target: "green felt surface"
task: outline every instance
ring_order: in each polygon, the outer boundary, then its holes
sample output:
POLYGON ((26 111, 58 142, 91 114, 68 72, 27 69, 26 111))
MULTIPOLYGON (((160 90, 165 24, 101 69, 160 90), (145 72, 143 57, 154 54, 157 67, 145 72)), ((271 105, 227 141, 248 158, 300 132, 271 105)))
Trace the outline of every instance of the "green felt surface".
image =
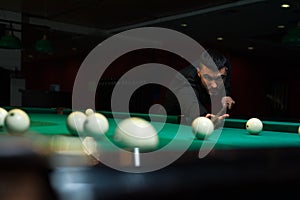
MULTIPOLYGON (((264 130, 258 135, 251 135, 246 131, 245 126, 246 120, 233 119, 229 119, 225 122, 226 128, 216 130, 211 137, 205 140, 195 139, 190 126, 181 125, 184 133, 185 134, 177 135, 179 125, 174 123, 167 123, 163 124, 159 122, 152 122, 154 127, 158 130, 159 138, 159 146, 160 148, 167 144, 174 138, 179 142, 173 147, 176 149, 181 149, 180 142, 184 142, 191 141, 190 149, 199 149, 204 143, 215 148, 228 149, 235 148, 233 149, 244 148, 265 148, 296 147, 300 147, 300 137, 297 133, 299 123, 275 122, 270 121, 264 122, 264 130), (275 127, 287 128, 286 131, 274 131, 275 127), (294 132, 290 131, 294 129, 294 132)), ((69 135, 71 136, 67 129, 65 122, 66 122, 67 114, 62 115, 41 112, 40 113, 34 112, 29 114, 31 121, 30 131, 46 135, 69 135)), ((107 136, 112 139, 116 127, 116 123, 112 118, 108 118, 110 126, 107 136)), ((116 119, 117 121, 122 119, 116 119)))
POLYGON ((64 135, 70 135, 70 134, 67 129, 66 125, 66 121, 67 115, 47 114, 41 114, 33 113, 29 113, 29 116, 31 121, 31 125, 29 131, 47 135, 55 135, 59 134, 64 135))

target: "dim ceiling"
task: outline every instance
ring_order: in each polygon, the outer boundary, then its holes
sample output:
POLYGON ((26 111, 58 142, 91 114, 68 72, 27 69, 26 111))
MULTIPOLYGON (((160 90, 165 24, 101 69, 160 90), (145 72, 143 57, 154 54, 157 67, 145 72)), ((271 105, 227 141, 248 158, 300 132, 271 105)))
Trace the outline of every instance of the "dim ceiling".
POLYGON ((52 35, 52 39, 65 48, 74 47, 74 44, 79 45, 75 48, 91 48, 107 37, 116 33, 133 28, 148 26, 155 26, 168 28, 179 31, 197 40, 200 44, 217 46, 221 48, 245 54, 250 54, 274 56, 280 55, 290 59, 297 57, 299 54, 299 47, 287 45, 282 42, 282 38, 292 29, 300 25, 300 4, 299 0, 290 0, 284 1, 291 4, 290 8, 283 9, 280 6, 283 1, 277 0, 242 0, 238 1, 228 0, 175 0, 171 1, 163 0, 153 0, 149 1, 133 0, 25 0, 9 0, 0 2, 0 9, 22 13, 24 25, 22 30, 23 40, 27 41, 28 46, 41 31, 43 26, 30 26, 30 19, 38 19, 78 26, 88 28, 89 32, 83 33, 54 29, 49 26, 49 31, 52 35), (250 45, 254 48, 251 52, 247 49, 250 45), (224 37, 222 41, 217 40, 218 37, 224 37), (284 28, 278 28, 278 25, 284 25, 284 28))

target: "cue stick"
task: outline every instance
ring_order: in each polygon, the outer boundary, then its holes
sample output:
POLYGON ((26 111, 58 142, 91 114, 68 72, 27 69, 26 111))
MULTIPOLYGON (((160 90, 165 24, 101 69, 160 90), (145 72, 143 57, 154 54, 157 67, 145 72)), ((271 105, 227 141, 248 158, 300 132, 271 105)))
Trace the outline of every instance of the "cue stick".
POLYGON ((134 150, 134 163, 135 167, 140 167, 140 152, 138 147, 135 147, 134 150))

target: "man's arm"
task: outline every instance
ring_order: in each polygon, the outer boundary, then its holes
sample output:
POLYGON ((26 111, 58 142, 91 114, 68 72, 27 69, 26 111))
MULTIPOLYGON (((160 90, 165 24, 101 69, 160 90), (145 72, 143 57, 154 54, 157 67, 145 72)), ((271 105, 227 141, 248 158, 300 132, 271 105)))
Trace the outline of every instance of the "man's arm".
POLYGON ((181 115, 184 115, 186 122, 190 124, 195 118, 200 116, 204 116, 207 114, 207 110, 204 105, 200 102, 198 100, 197 96, 195 92, 192 88, 184 87, 177 91, 178 100, 180 104, 181 111, 181 115))
POLYGON ((231 109, 233 105, 234 103, 235 105, 235 101, 229 96, 224 96, 223 98, 222 96, 221 102, 223 107, 228 107, 226 108, 231 109))

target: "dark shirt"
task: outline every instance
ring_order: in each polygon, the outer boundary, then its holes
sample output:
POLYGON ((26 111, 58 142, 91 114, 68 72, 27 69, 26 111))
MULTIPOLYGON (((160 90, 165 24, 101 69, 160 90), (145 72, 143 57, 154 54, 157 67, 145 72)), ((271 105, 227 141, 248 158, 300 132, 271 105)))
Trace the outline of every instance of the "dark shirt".
MULTIPOLYGON (((169 89, 166 93, 164 101, 164 107, 166 110, 168 115, 179 115, 184 116, 185 122, 191 124, 192 120, 199 116, 204 116, 210 112, 211 98, 206 88, 202 84, 200 79, 197 73, 197 69, 193 66, 189 66, 179 71, 179 72, 170 83, 169 89)), ((229 85, 226 86, 229 87, 229 85)))

